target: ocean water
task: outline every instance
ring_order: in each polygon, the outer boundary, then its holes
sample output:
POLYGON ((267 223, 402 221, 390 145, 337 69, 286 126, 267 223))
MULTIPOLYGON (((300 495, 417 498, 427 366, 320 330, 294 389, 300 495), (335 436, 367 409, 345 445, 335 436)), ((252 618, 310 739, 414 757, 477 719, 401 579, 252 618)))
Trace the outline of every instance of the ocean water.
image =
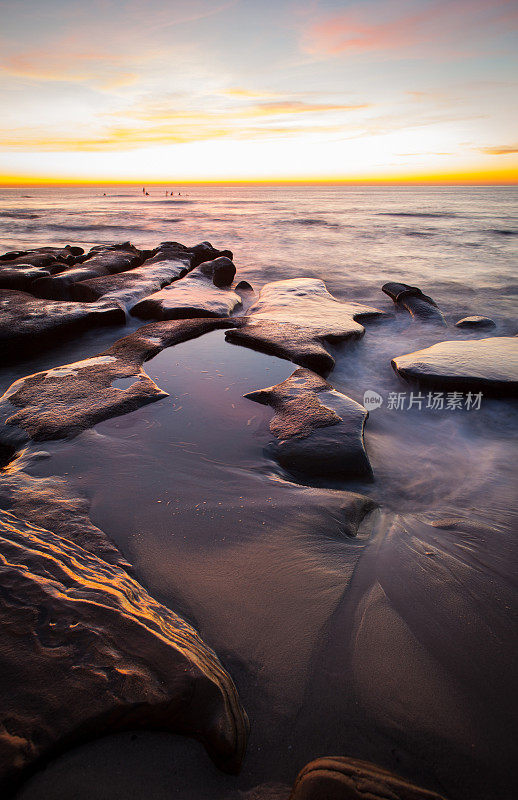
MULTIPOLYGON (((68 243, 84 246, 125 241, 147 248, 167 239, 192 244, 205 240, 234 252, 238 280, 247 278, 257 291, 267 281, 301 276, 321 278, 336 298, 357 300, 394 313, 393 302, 380 291, 384 281, 397 280, 416 285, 435 299, 447 318, 447 329, 424 324, 403 313, 367 324, 364 338, 332 348, 337 364, 327 380, 360 403, 368 388, 383 395, 383 407, 371 411, 364 438, 374 475, 373 483, 300 482, 274 464, 268 453, 270 410, 243 398, 245 392, 277 383, 292 374, 294 364, 225 342, 222 330, 165 350, 144 366, 169 397, 135 412, 104 422, 70 441, 45 442, 32 448, 47 453, 28 468, 33 476, 61 475, 91 502, 91 519, 111 536, 153 595, 192 621, 232 674, 251 722, 250 746, 239 778, 220 776, 196 743, 161 734, 117 735, 71 751, 30 782, 20 795, 23 800, 86 800, 176 797, 189 800, 286 800, 295 774, 313 757, 344 754, 372 761, 443 793, 450 800, 511 800, 513 650, 516 646, 507 587, 517 566, 516 403, 506 398, 483 397, 480 410, 389 409, 388 393, 410 391, 390 367, 390 359, 442 340, 518 334, 516 250, 518 231, 518 189, 511 187, 198 186, 150 188, 146 198, 141 188, 3 189, 0 194, 0 250, 68 243), (380 522, 372 538, 344 536, 344 511, 350 491, 366 494, 381 505, 380 522), (443 531, 424 543, 414 522, 460 517, 472 524, 469 532, 443 531), (452 323, 468 314, 488 314, 498 326, 488 333, 459 330, 452 323)), ((126 326, 88 334, 8 369, 0 369, 1 391, 17 377, 93 355, 142 323, 131 319, 126 326)))
POLYGON ((155 246, 159 241, 174 240, 189 244, 208 239, 216 246, 233 249, 239 273, 258 286, 267 281, 304 274, 325 280, 333 294, 379 303, 381 285, 391 278, 418 285, 437 299, 448 313, 471 311, 474 301, 481 313, 498 313, 503 322, 512 314, 517 283, 516 244, 518 233, 518 187, 429 186, 265 186, 219 186, 149 187, 149 197, 143 197, 141 188, 0 188, 0 249, 72 243, 85 246, 129 240, 137 246, 155 246), (174 197, 164 196, 173 189, 174 197))

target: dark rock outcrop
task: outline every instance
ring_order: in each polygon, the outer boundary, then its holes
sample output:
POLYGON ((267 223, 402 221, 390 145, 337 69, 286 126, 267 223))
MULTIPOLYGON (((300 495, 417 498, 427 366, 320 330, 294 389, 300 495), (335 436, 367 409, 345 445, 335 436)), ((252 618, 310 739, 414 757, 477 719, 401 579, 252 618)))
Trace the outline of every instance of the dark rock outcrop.
POLYGON ((2 589, 0 600, 1 671, 0 692, 0 790, 3 796, 16 789, 20 781, 47 760, 76 743, 116 731, 139 728, 158 729, 189 735, 201 740, 217 765, 228 772, 238 772, 246 747, 247 721, 234 685, 214 653, 189 624, 155 600, 119 566, 109 564, 66 539, 0 511, 0 569, 2 589))
POLYGON ((321 374, 327 374, 334 365, 334 360, 326 347, 329 343, 361 337, 365 331, 359 321, 383 316, 384 312, 352 302, 340 302, 328 293, 323 281, 309 278, 299 278, 268 283, 262 289, 258 299, 248 310, 247 317, 237 322, 236 329, 225 334, 228 341, 246 346, 287 359, 321 374))
POLYGON ((432 298, 426 295, 417 287, 413 287, 403 283, 390 282, 383 285, 382 290, 387 295, 393 300, 395 304, 406 309, 412 317, 445 325, 446 323, 443 315, 432 298))
POLYGON ((0 290, 0 347, 1 359, 3 363, 13 362, 25 355, 40 351, 54 344, 59 343, 85 330, 99 326, 125 324, 125 313, 123 308, 114 302, 104 301, 87 305, 75 302, 56 302, 39 299, 22 292, 7 290, 0 290))
POLYGON ((494 337, 476 340, 457 340, 440 342, 428 348, 394 358, 391 362, 395 371, 404 378, 428 387, 466 391, 479 391, 499 395, 516 395, 518 391, 518 337, 494 337))
POLYGON ((156 292, 132 307, 132 315, 145 319, 177 319, 211 317, 228 317, 241 303, 241 297, 228 287, 235 274, 235 267, 232 261, 223 256, 210 261, 202 263, 181 280, 156 292))
POLYGON ((496 327, 496 323, 491 319, 484 316, 474 315, 462 318, 455 323, 456 327, 463 328, 488 329, 496 327))
POLYGON ((322 757, 311 762, 302 769, 295 781, 290 800, 339 800, 445 800, 439 794, 418 787, 404 779, 384 769, 364 761, 342 757, 322 757))
POLYGON ((369 479, 373 475, 363 442, 363 429, 368 413, 365 408, 346 396, 334 390, 330 384, 318 375, 306 369, 297 369, 287 380, 270 388, 247 393, 246 398, 273 407, 275 414, 270 424, 270 430, 278 440, 273 446, 273 455, 282 466, 293 472, 315 476, 333 476, 352 479, 369 479))
POLYGON ((36 280, 40 278, 48 277, 50 274, 49 270, 29 265, 20 264, 13 267, 5 266, 0 266, 0 289, 10 289, 24 291, 30 291, 31 284, 36 280))
POLYGON ((164 348, 201 335, 205 332, 230 325, 227 320, 201 319, 172 322, 152 323, 119 340, 108 349, 94 357, 27 376, 13 383, 0 399, 0 445, 20 447, 29 439, 42 440, 73 436, 105 419, 132 411, 146 404, 167 396, 142 369, 142 364, 164 348), (111 385, 115 380, 129 377, 135 380, 128 388, 121 389, 111 385))
POLYGON ((48 269, 51 273, 59 271, 67 266, 71 266, 83 257, 84 251, 81 247, 73 247, 69 245, 63 247, 43 247, 30 250, 11 251, 0 256, 0 262, 12 267, 19 265, 30 265, 48 269))
POLYGON ((144 261, 144 253, 128 242, 120 245, 100 246, 92 249, 85 260, 78 266, 63 270, 59 274, 39 279, 33 283, 31 289, 33 293, 40 297, 50 299, 72 299, 72 286, 77 282, 108 275, 122 272, 138 266, 144 261))

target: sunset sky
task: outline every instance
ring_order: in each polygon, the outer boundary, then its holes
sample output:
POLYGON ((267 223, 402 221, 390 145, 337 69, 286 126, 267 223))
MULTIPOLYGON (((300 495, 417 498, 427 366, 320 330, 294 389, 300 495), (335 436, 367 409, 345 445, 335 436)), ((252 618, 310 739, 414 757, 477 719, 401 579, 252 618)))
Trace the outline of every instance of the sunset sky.
POLYGON ((280 179, 435 179, 514 180, 518 177, 517 29, 518 4, 509 0, 352 0, 117 0, 0 0, 0 90, 3 110, 0 137, 0 180, 7 182, 43 180, 156 181, 280 179))

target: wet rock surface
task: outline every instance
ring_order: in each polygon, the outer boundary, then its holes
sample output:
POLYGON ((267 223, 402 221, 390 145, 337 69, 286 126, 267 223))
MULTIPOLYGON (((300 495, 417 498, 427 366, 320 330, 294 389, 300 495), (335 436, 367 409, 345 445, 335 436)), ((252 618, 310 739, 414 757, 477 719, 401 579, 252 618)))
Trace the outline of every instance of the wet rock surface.
POLYGON ((0 289, 11 289, 25 291, 29 291, 31 285, 36 279, 50 276, 50 271, 41 267, 36 267, 29 265, 20 264, 15 267, 2 266, 0 261, 0 289))
POLYGON ((6 423, 1 427, 0 441, 21 446, 27 439, 42 440, 71 436, 105 419, 134 410, 146 404, 167 396, 142 369, 142 364, 162 349, 219 327, 225 327, 230 323, 220 320, 185 320, 181 321, 150 324, 119 340, 111 347, 96 356, 31 375, 16 381, 0 399, 0 420, 6 423), (124 378, 131 378, 130 386, 122 389, 111 384, 124 378))
POLYGON ((124 309, 115 302, 100 302, 87 305, 74 302, 61 302, 38 299, 26 293, 10 290, 0 290, 0 351, 5 362, 13 362, 30 353, 40 351, 86 330, 100 326, 123 324, 125 320, 124 309))
POLYGON ((232 283, 235 272, 235 267, 229 258, 223 256, 211 261, 202 263, 190 272, 185 278, 155 293, 133 306, 131 314, 144 319, 172 319, 210 317, 228 317, 241 303, 241 297, 227 286, 232 283))
POLYGON ((64 270, 53 276, 39 279, 32 284, 32 291, 39 297, 50 299, 62 299, 67 300, 72 298, 72 288, 75 283, 91 279, 122 272, 140 265, 144 259, 144 253, 136 248, 128 242, 120 245, 94 247, 80 266, 75 266, 64 270))
POLYGON ((93 524, 89 517, 90 505, 86 498, 78 496, 67 483, 66 479, 58 476, 37 478, 30 475, 26 470, 38 460, 48 457, 48 452, 39 452, 30 454, 24 453, 17 455, 12 451, 8 469, 0 474, 0 508, 11 513, 20 519, 28 521, 67 539, 111 564, 115 564, 126 570, 131 570, 131 566, 104 531, 93 524))
POLYGON ((422 800, 445 800, 441 795, 420 788, 400 777, 368 762, 340 757, 323 757, 315 760, 302 769, 297 777, 289 800, 353 800, 422 800))
POLYGON ((118 730, 146 727, 178 732, 199 738, 219 767, 232 772, 239 768, 246 744, 247 722, 232 682, 215 655, 186 622, 150 597, 143 587, 117 566, 103 561, 65 538, 23 521, 8 512, 0 511, 0 540, 2 588, 0 603, 2 680, 0 684, 0 786, 5 793, 13 790, 21 779, 47 759, 73 743, 118 730))
POLYGON ((418 288, 402 283, 389 282, 383 285, 382 290, 386 294, 393 300, 395 304, 407 310, 412 317, 445 325, 446 323, 442 313, 433 299, 425 294, 418 288))
POLYGON ((326 380, 306 369, 297 369, 287 380, 274 386, 245 394, 248 399, 273 407, 276 413, 270 424, 270 430, 278 440, 273 446, 273 455, 283 467, 297 473, 319 476, 332 476, 353 479, 371 478, 372 472, 363 441, 363 429, 368 413, 364 407, 334 389, 326 380))
POLYGON ((117 274, 94 278, 74 284, 71 288, 71 296, 77 300, 90 302, 103 297, 120 302, 129 310, 141 300, 155 293, 163 287, 184 276, 195 266, 199 264, 201 258, 217 256, 220 251, 215 250, 209 242, 189 248, 175 242, 163 242, 152 255, 139 267, 117 274))
POLYGON ((334 366, 334 359, 327 348, 330 343, 361 337, 365 330, 360 321, 381 317, 385 312, 353 302, 339 302, 328 292, 323 281, 309 278, 301 278, 268 283, 262 288, 258 300, 248 309, 247 316, 241 320, 236 328, 227 333, 227 341, 250 347, 285 358, 320 374, 327 374, 334 366))
POLYGON ((496 327, 496 323, 491 319, 487 317, 478 315, 463 317, 455 323, 456 327, 472 329, 488 329, 496 327))
POLYGON ((518 391, 518 337, 494 337, 476 340, 458 340, 441 342, 419 351, 393 358, 391 363, 395 371, 407 380, 415 381, 424 386, 455 390, 482 391, 494 394, 516 395, 518 391))
POLYGON ((46 268, 51 273, 57 272, 80 261, 84 258, 84 252, 83 248, 68 245, 64 247, 43 247, 30 250, 11 251, 0 256, 0 264, 14 268, 19 266, 30 265, 42 268, 46 268))

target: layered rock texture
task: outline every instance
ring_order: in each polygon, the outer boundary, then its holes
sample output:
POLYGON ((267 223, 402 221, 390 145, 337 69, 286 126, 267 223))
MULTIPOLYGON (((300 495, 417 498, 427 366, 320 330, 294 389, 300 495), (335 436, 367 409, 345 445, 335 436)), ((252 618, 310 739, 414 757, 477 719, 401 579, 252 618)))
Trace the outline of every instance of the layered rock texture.
POLYGON ((458 390, 482 391, 494 394, 516 395, 518 391, 518 337, 494 337, 476 340, 461 340, 440 342, 428 348, 394 358, 391 363, 396 372, 406 379, 415 381, 424 386, 458 390))
POLYGON ((370 478, 372 474, 370 464, 364 447, 363 430, 368 413, 364 407, 337 391, 324 379, 309 370, 300 368, 296 370, 287 380, 274 386, 245 394, 247 398, 270 406, 276 411, 269 428, 278 441, 272 447, 274 456, 280 464, 290 471, 315 476, 329 476, 358 479, 370 478))
POLYGON ((246 317, 239 321, 235 330, 228 331, 226 340, 279 356, 321 374, 326 374, 334 367, 334 359, 328 349, 329 344, 364 335, 364 329, 360 322, 382 316, 384 312, 352 302, 342 303, 329 294, 322 280, 308 278, 299 278, 268 283, 262 289, 258 299, 249 309, 246 317))
POLYGON ((248 725, 232 682, 215 655, 185 621, 151 598, 143 588, 117 565, 109 564, 64 537, 23 521, 8 512, 0 511, 0 570, 2 581, 0 616, 2 630, 0 700, 0 789, 5 793, 15 788, 20 779, 42 762, 73 743, 113 731, 138 727, 155 728, 187 734, 199 738, 219 767, 231 772, 238 769, 244 753, 248 725))
POLYGON ((341 757, 318 758, 300 771, 295 783, 289 800, 341 800, 445 800, 442 796, 418 787, 402 778, 379 767, 363 761, 341 757))

